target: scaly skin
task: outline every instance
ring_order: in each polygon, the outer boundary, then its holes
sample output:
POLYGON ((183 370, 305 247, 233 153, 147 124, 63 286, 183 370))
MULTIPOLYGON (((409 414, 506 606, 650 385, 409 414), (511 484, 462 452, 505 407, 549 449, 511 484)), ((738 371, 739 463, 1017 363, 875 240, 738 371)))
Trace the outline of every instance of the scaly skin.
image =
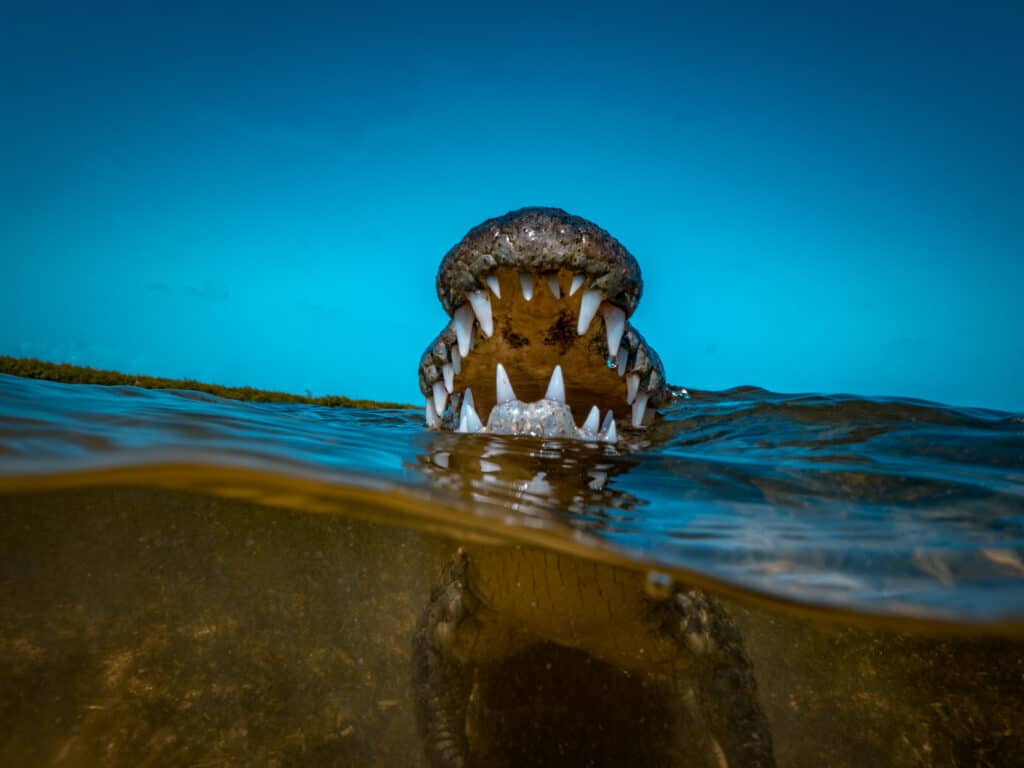
MULTIPOLYGON (((756 682, 738 630, 725 609, 706 593, 678 585, 652 595, 640 573, 524 547, 475 546, 472 552, 460 549, 445 571, 419 621, 414 639, 414 688, 417 718, 428 762, 434 768, 503 764, 502 748, 488 739, 486 726, 473 728, 474 710, 486 712, 486 704, 476 701, 481 690, 501 690, 501 686, 482 686, 482 677, 511 659, 526 658, 533 648, 563 648, 581 652, 608 670, 621 670, 669 701, 677 717, 696 724, 696 739, 670 748, 668 755, 684 756, 686 764, 763 768, 774 765, 770 729, 756 699, 756 682)), ((524 269, 559 270, 570 264, 590 277, 612 304, 631 314, 641 294, 640 273, 635 261, 618 242, 589 222, 553 209, 526 209, 481 224, 447 255, 438 274, 438 294, 450 314, 483 282, 489 270, 521 264, 524 269)), ((669 398, 660 360, 630 326, 622 338, 633 336, 629 367, 642 375, 655 406, 669 398), (636 367, 635 352, 640 349, 644 360, 636 367)), ((421 385, 428 396, 456 340, 449 328, 425 352, 420 371, 421 385)), ((593 702, 598 715, 613 702, 593 702)), ((478 335, 482 355, 488 339, 478 335)), ((451 411, 442 425, 454 426, 451 411)), ((652 764, 667 764, 663 755, 652 764)))

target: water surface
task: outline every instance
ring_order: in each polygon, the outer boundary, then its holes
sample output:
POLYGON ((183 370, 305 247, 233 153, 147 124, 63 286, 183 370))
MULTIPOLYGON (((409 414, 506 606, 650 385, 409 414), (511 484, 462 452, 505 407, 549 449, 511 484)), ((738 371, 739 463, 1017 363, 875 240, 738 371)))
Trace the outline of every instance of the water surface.
POLYGON ((232 402, 199 393, 67 385, 2 376, 0 382, 0 452, 5 490, 133 481, 273 501, 276 493, 296 496, 288 504, 350 514, 355 501, 371 497, 387 510, 385 521, 538 542, 584 554, 661 568, 812 606, 852 609, 880 616, 947 619, 956 622, 1018 623, 1024 618, 1024 417, 1018 414, 945 406, 903 399, 778 395, 752 388, 693 394, 667 410, 654 429, 629 432, 617 447, 428 432, 418 411, 348 409, 232 402), (222 488, 232 474, 245 488, 222 488))
POLYGON ((409 637, 438 571, 457 545, 485 541, 540 547, 694 583, 723 595, 742 626, 773 728, 779 765, 1013 765, 1024 735, 1024 420, 1021 415, 899 399, 775 394, 748 387, 680 399, 651 430, 626 432, 617 446, 428 432, 419 412, 240 403, 191 392, 60 384, 0 376, 0 714, 0 753, 12 764, 408 764, 418 759, 408 694, 409 637))

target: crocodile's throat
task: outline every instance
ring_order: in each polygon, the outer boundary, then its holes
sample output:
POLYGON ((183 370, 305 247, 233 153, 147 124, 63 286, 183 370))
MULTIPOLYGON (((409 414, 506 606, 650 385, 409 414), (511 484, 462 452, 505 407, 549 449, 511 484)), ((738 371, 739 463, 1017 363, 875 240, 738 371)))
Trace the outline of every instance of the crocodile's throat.
POLYGON ((643 288, 639 268, 632 256, 610 235, 589 222, 556 209, 529 209, 516 211, 476 227, 444 258, 437 279, 438 294, 453 320, 424 353, 420 365, 420 387, 426 397, 427 426, 470 432, 481 431, 614 441, 621 426, 639 427, 650 421, 654 408, 668 397, 660 360, 628 320, 643 288))

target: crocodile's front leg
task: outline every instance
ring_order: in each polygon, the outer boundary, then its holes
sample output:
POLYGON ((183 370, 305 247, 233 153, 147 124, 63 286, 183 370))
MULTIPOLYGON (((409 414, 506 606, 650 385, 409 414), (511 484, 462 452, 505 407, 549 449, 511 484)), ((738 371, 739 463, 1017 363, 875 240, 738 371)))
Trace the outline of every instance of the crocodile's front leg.
POLYGON ((413 683, 417 722, 428 761, 432 768, 465 768, 469 758, 466 730, 466 708, 473 682, 470 668, 456 659, 453 653, 454 635, 465 609, 464 589, 466 564, 462 553, 447 568, 440 584, 433 589, 430 601, 419 620, 413 642, 413 683))
POLYGON ((662 630, 671 635, 685 660, 683 667, 686 682, 693 684, 697 714, 714 740, 719 764, 731 768, 771 768, 775 765, 771 733, 768 722, 757 701, 757 687, 751 663, 745 651, 739 629, 725 610, 716 600, 696 589, 680 589, 664 604, 662 630))
POLYGON ((467 768, 475 764, 471 757, 493 768, 497 756, 481 757, 477 750, 488 751, 491 745, 471 742, 467 732, 467 709, 478 666, 516 653, 537 640, 531 633, 507 621, 483 604, 470 587, 468 576, 471 561, 461 548, 446 568, 438 585, 434 588, 429 604, 421 615, 413 641, 413 683, 417 723, 431 768, 467 768))

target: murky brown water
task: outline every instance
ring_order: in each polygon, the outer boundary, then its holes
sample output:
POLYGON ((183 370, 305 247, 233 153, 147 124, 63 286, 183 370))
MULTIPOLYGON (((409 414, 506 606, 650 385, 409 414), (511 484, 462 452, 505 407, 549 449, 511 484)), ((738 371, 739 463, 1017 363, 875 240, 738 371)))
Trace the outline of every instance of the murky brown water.
MULTIPOLYGON (((860 428, 835 417, 826 440, 824 420, 811 426, 820 449, 797 458, 763 443, 787 428, 746 413, 746 424, 715 415, 719 400, 673 415, 632 452, 426 434, 404 413, 326 413, 262 408, 180 396, 108 392, 8 380, 4 394, 0 484, 0 764, 21 766, 426 765, 415 726, 411 688, 412 634, 435 581, 457 547, 495 543, 541 549, 642 573, 652 569, 716 592, 738 625, 751 660, 780 766, 1011 766, 1024 764, 1024 604, 1022 600, 1020 428, 998 418, 988 435, 981 421, 942 427, 953 432, 914 451, 902 444, 886 464, 883 446, 928 434, 905 419, 875 442, 842 443, 860 428), (763 442, 729 452, 728 441, 744 429, 763 442), (851 466, 870 455, 859 475, 851 466)), ((584 764, 579 739, 600 743, 608 764, 622 764, 622 755, 647 755, 655 714, 620 675, 568 652, 510 666, 491 713, 519 763, 584 764)), ((676 744, 667 754, 704 766, 707 758, 676 744)))

